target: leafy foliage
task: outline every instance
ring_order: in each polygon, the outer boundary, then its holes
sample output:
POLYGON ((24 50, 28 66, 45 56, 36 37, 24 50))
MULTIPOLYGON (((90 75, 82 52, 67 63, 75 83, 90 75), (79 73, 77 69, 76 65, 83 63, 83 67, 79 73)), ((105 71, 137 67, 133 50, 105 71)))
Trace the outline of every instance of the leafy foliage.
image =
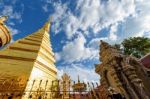
POLYGON ((123 47, 123 51, 125 55, 132 55, 138 58, 140 58, 150 52, 150 39, 149 38, 141 37, 132 37, 128 39, 125 39, 121 44, 121 45, 116 44, 114 45, 117 49, 121 49, 118 47, 122 45, 123 47))

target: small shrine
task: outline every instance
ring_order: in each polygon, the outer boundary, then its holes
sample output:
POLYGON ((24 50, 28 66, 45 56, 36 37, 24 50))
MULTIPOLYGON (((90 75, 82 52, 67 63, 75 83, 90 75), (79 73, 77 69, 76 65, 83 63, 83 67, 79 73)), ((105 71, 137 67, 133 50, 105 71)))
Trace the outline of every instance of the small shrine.
POLYGON ((87 89, 87 85, 83 82, 84 83, 80 82, 79 75, 78 77, 78 82, 76 83, 74 82, 73 86, 72 86, 74 91, 76 91, 81 92, 86 90, 87 89))

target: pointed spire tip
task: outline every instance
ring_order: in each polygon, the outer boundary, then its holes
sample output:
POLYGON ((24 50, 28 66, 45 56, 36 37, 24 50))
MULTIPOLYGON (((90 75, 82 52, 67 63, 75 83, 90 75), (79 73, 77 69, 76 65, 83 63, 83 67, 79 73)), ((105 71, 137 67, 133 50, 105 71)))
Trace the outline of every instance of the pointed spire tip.
POLYGON ((53 16, 50 16, 49 21, 50 22, 52 22, 53 18, 53 16))
POLYGON ((47 31, 48 32, 49 32, 51 23, 53 18, 52 16, 51 16, 48 21, 47 21, 43 27, 43 29, 47 31))

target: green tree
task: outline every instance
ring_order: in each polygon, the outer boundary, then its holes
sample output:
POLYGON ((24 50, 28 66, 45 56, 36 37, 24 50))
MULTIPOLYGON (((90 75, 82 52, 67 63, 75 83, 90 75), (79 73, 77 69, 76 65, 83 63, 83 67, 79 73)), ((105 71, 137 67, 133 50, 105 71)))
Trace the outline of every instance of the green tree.
POLYGON ((114 47, 118 50, 121 50, 121 44, 114 44, 113 47, 114 47))
POLYGON ((126 55, 132 55, 138 58, 140 58, 148 53, 150 53, 150 38, 142 37, 130 37, 130 38, 123 40, 124 41, 120 44, 117 44, 113 45, 114 47, 122 52, 126 55), (121 47, 122 45, 122 49, 121 47))
POLYGON ((126 39, 121 43, 123 47, 123 50, 124 54, 128 55, 132 55, 131 54, 136 57, 139 58, 140 58, 150 52, 150 39, 145 37, 132 37, 134 38, 130 37, 132 38, 126 39))

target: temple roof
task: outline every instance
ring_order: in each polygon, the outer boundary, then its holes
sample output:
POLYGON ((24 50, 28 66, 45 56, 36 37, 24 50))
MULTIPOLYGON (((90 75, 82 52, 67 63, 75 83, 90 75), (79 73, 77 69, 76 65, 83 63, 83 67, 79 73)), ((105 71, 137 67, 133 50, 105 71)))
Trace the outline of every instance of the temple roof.
POLYGON ((52 19, 52 17, 50 17, 50 19, 46 22, 42 28, 46 31, 49 32, 52 19))
POLYGON ((150 68, 150 53, 148 53, 148 54, 141 58, 140 60, 143 65, 148 68, 150 68))

